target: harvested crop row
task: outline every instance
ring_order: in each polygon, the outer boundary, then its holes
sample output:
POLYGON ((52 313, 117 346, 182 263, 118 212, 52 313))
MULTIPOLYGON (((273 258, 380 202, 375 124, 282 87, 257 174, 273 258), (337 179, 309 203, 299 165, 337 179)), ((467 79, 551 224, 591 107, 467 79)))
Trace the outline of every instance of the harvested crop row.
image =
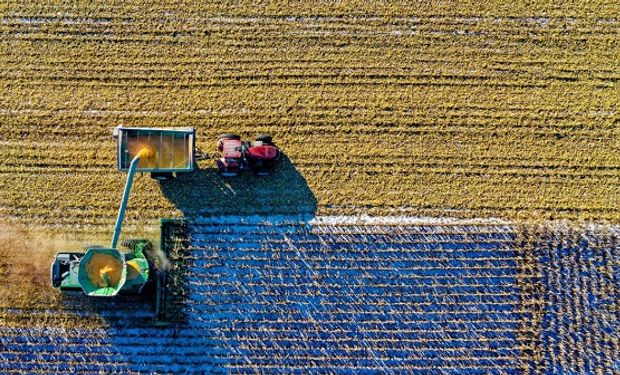
MULTIPOLYGON (((322 15, 333 17, 350 15, 372 19, 374 15, 385 15, 397 18, 408 16, 432 15, 445 15, 466 20, 476 16, 489 15, 503 16, 509 19, 515 17, 525 17, 529 19, 533 15, 543 15, 551 17, 579 17, 600 18, 605 21, 613 17, 617 9, 614 0, 598 0, 587 4, 577 0, 567 0, 560 3, 552 3, 542 0, 531 1, 526 4, 495 1, 482 3, 475 1, 464 1, 457 3, 433 3, 431 7, 424 1, 386 4, 380 3, 371 3, 361 0, 347 0, 336 3, 324 2, 311 4, 301 0, 290 1, 285 4, 275 1, 266 1, 259 3, 248 0, 234 2, 210 3, 200 3, 190 0, 177 1, 173 4, 156 0, 141 0, 112 4, 104 0, 81 2, 72 4, 64 3, 51 4, 40 0, 27 3, 16 1, 8 1, 3 4, 3 9, 19 14, 31 14, 34 7, 41 17, 102 22, 108 22, 116 18, 125 19, 161 19, 167 16, 172 19, 183 19, 183 15, 201 17, 208 15, 238 23, 252 22, 248 16, 267 15, 282 18, 286 17, 305 16, 312 19, 322 15), (145 6, 151 11, 143 12, 145 6), (226 18, 233 16, 238 18, 226 18)), ((536 19, 529 21, 535 23, 536 19)))
POLYGON ((233 369, 247 373, 258 367, 292 371, 296 369, 338 371, 354 368, 367 371, 450 370, 461 373, 472 369, 513 372, 603 372, 611 370, 620 349, 608 326, 618 323, 607 318, 614 308, 613 297, 619 285, 613 273, 618 257, 618 228, 597 226, 570 227, 564 224, 517 226, 494 220, 421 219, 408 217, 388 218, 270 216, 209 216, 198 218, 190 228, 191 244, 185 257, 173 260, 184 280, 174 291, 182 295, 187 320, 175 327, 157 328, 142 324, 149 311, 130 301, 128 306, 85 300, 82 295, 68 294, 52 303, 40 299, 36 304, 0 308, 3 325, 0 329, 0 357, 11 359, 3 364, 2 371, 53 371, 57 366, 103 372, 178 371, 209 366, 211 373, 233 369), (579 351, 571 343, 579 343, 579 351))
MULTIPOLYGON (((568 171, 558 174, 558 169, 510 171, 481 168, 460 168, 457 172, 446 167, 393 167, 381 173, 384 166, 364 165, 365 171, 354 174, 338 172, 338 166, 306 166, 301 164, 295 173, 275 172, 276 182, 265 181, 249 176, 232 182, 220 181, 213 168, 194 176, 181 177, 176 181, 162 185, 148 178, 138 179, 135 184, 135 192, 131 199, 127 218, 129 224, 145 225, 154 223, 158 218, 183 213, 189 216, 217 211, 238 212, 310 212, 318 210, 335 210, 339 207, 358 207, 375 208, 384 214, 399 207, 417 209, 450 208, 459 207, 464 211, 485 210, 503 215, 509 210, 520 210, 523 218, 531 218, 537 211, 542 217, 554 215, 558 216, 613 220, 615 216, 614 189, 619 183, 620 178, 605 171, 568 171), (347 195, 342 196, 343 186, 355 194, 356 202, 351 204, 347 195), (403 191, 403 184, 411 186, 420 185, 417 190, 403 191), (373 182, 381 174, 382 187, 376 187, 373 182), (262 208, 256 208, 256 198, 263 202, 262 208)), ((99 224, 109 227, 113 223, 123 183, 123 176, 119 174, 107 174, 104 180, 101 175, 105 170, 99 169, 90 172, 86 169, 78 175, 67 169, 56 174, 50 173, 49 166, 39 170, 33 169, 5 174, 3 181, 5 185, 3 214, 20 217, 24 221, 34 224, 70 225, 77 222, 83 225, 99 224), (29 186, 27 191, 19 191, 8 187, 20 185, 29 186)))

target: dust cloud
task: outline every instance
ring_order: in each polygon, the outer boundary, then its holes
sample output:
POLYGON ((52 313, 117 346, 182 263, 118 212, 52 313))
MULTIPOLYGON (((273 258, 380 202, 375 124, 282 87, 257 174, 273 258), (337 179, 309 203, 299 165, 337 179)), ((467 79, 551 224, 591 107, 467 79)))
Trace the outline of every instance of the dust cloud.
POLYGON ((52 236, 18 224, 6 221, 0 221, 0 281, 0 306, 9 307, 25 307, 47 298, 53 295, 50 280, 50 267, 56 253, 63 250, 77 249, 75 245, 64 239, 52 236))

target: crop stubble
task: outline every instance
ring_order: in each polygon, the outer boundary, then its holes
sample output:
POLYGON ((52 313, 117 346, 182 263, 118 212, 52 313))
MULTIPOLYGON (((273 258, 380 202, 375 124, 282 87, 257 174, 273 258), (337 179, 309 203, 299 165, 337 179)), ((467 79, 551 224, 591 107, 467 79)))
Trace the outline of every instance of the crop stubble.
MULTIPOLYGON (((318 213, 343 214, 355 213, 428 215, 499 216, 521 219, 557 218, 618 220, 620 189, 618 9, 615 1, 515 2, 504 4, 490 2, 382 5, 378 2, 290 2, 285 6, 268 2, 238 2, 221 5, 197 5, 190 2, 94 2, 51 5, 8 1, 0 6, 0 216, 17 218, 21 223, 98 236, 110 232, 125 176, 115 170, 115 145, 109 134, 113 126, 194 126, 199 130, 198 146, 211 152, 216 134, 233 131, 248 135, 271 132, 317 199, 318 213)), ((517 329, 503 321, 488 323, 502 334, 509 332, 521 350, 519 368, 584 371, 609 368, 618 350, 618 337, 604 334, 605 316, 591 314, 588 298, 594 294, 604 305, 618 288, 608 274, 617 261, 617 243, 603 248, 561 243, 559 255, 536 234, 519 233, 512 272, 519 276, 510 287, 522 290, 517 329), (574 282, 561 276, 565 271, 577 273, 579 266, 591 272, 574 282), (578 354, 567 346, 574 334, 588 349, 578 354), (556 317, 570 304, 578 307, 566 321, 556 317), (550 350, 539 350, 557 336, 563 339, 550 350), (600 291, 588 290, 588 277, 600 291), (547 332, 542 330, 544 318, 551 322, 547 332), (545 298, 560 301, 557 310, 545 298), (582 353, 593 358, 583 363, 582 353)), ((29 366, 19 347, 40 339, 34 331, 21 336, 26 326, 40 327, 45 335, 72 341, 73 327, 99 332, 93 342, 106 351, 111 339, 99 330, 110 324, 84 301, 43 292, 45 272, 36 272, 27 288, 17 289, 14 273, 31 272, 7 260, 2 264, 5 278, 0 314, 3 340, 14 346, 1 354, 29 366), (48 326, 60 327, 58 332, 46 332, 48 326)), ((160 217, 181 215, 186 207, 175 207, 175 197, 164 193, 156 181, 137 179, 129 207, 127 233, 139 232, 160 217)), ((200 206, 217 213, 249 213, 257 209, 238 185, 238 206, 216 194, 209 178, 197 178, 177 195, 201 195, 200 206)), ((279 214, 298 204, 298 195, 270 195, 260 208, 279 214)), ((251 325, 240 348, 266 364, 251 325)), ((193 284, 197 291, 217 287, 245 295, 220 279, 212 285, 193 284)), ((379 327, 377 344, 396 349, 395 337, 383 338, 385 327, 379 327)), ((418 349, 434 341, 406 341, 398 326, 405 350, 418 349)), ((231 253, 231 265, 266 261, 231 253)), ((463 368, 473 360, 456 356, 448 369, 463 368)), ((355 246, 356 236, 344 232, 338 244, 355 246)), ((288 328, 272 321, 277 335, 284 337, 288 328)), ((391 273, 389 253, 377 255, 391 273)), ((55 348, 46 347, 49 363, 57 360, 55 348)), ((227 353, 230 363, 243 363, 238 353, 227 353)), ((201 264, 215 261, 199 254, 192 261, 201 264)), ((424 235, 419 245, 405 242, 411 248, 435 241, 424 235)), ((567 235, 560 231, 549 236, 552 242, 567 235)), ((497 292, 491 300, 503 302, 507 295, 497 292)), ((377 259, 347 259, 361 264, 377 259)), ((302 289, 290 289, 303 301, 302 289)), ((283 245, 267 241, 267 248, 283 245)), ((260 298, 274 298, 265 291, 260 298)), ((211 161, 200 164, 213 169, 211 161)))
MULTIPOLYGON (((0 306, 0 359, 3 372, 148 372, 157 371, 252 372, 259 368, 264 371, 337 372, 351 370, 367 373, 401 371, 540 373, 606 373, 612 370, 620 349, 616 326, 618 280, 614 273, 618 257, 618 232, 615 228, 548 223, 544 225, 516 226, 496 220, 446 220, 410 218, 373 218, 319 217, 309 221, 297 216, 261 216, 203 217, 190 227, 191 245, 183 250, 182 287, 170 291, 179 294, 188 320, 164 329, 143 323, 149 311, 111 306, 109 300, 98 304, 79 295, 66 295, 56 300, 0 306)), ((176 267, 182 259, 172 259, 176 267)))
MULTIPOLYGON (((618 22, 612 2, 587 5, 571 2, 560 8, 534 3, 527 9, 520 5, 469 5, 425 7, 398 5, 382 8, 369 2, 361 8, 354 2, 316 5, 315 13, 304 3, 277 8, 272 4, 226 6, 183 4, 175 6, 149 2, 150 12, 140 11, 140 2, 113 6, 95 5, 25 6, 10 2, 3 6, 0 48, 0 128, 2 135, 0 154, 0 215, 18 217, 23 223, 47 226, 79 224, 95 232, 112 221, 124 179, 115 169, 115 147, 109 131, 114 126, 194 126, 199 130, 198 146, 210 151, 216 133, 235 131, 249 136, 266 131, 273 134, 318 200, 318 212, 390 214, 396 212, 412 214, 490 215, 519 218, 617 219, 619 210, 618 73, 618 22)), ((153 180, 138 180, 130 207, 128 221, 146 222, 179 213, 153 180)), ((206 203, 219 212, 238 212, 214 196, 206 203)), ((274 208, 291 203, 274 199, 267 203, 274 208)))

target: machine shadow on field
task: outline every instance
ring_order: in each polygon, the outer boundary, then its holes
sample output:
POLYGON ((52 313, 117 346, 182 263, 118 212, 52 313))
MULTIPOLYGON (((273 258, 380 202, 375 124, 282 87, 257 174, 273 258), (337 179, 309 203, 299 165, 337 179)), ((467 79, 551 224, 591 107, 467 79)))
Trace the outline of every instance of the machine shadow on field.
MULTIPOLYGON (((315 216, 317 201, 305 179, 285 154, 280 159, 269 176, 258 176, 251 172, 246 172, 234 177, 224 177, 220 176, 213 160, 205 160, 193 173, 179 174, 175 179, 160 182, 161 191, 183 214, 189 223, 201 217, 226 216, 248 217, 253 216, 296 216, 302 221, 309 221, 315 216)), ((88 298, 80 293, 76 293, 66 296, 71 304, 82 306, 104 320, 108 326, 119 329, 131 326, 138 327, 151 327, 154 315, 154 305, 156 290, 150 283, 141 295, 121 296, 102 299, 88 298)), ((169 301, 166 306, 167 321, 175 327, 183 326, 187 321, 185 302, 188 300, 191 287, 188 278, 188 273, 194 265, 187 246, 176 247, 167 253, 172 267, 168 272, 169 301)), ((178 236, 187 241, 189 236, 178 236)))
POLYGON ((286 155, 282 155, 271 174, 267 176, 258 176, 251 172, 245 172, 235 177, 223 177, 218 173, 213 160, 208 160, 209 165, 204 165, 192 173, 181 174, 174 180, 161 182, 161 189, 164 195, 189 219, 202 216, 221 215, 307 215, 311 217, 316 213, 317 201, 306 180, 286 155))

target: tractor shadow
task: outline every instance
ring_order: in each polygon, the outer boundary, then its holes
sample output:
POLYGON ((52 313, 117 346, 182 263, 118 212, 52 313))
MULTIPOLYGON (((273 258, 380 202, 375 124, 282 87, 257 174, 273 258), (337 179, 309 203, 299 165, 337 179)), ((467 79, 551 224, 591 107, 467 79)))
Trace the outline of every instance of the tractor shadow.
MULTIPOLYGON (((258 176, 251 172, 246 172, 234 177, 222 177, 218 172, 213 159, 203 161, 193 173, 179 174, 177 179, 159 182, 162 192, 182 213, 190 227, 192 223, 199 223, 201 217, 226 217, 239 219, 253 217, 295 216, 304 221, 314 218, 317 207, 317 200, 306 180, 284 153, 269 176, 258 176)), ((177 298, 169 304, 169 309, 176 309, 174 316, 183 316, 187 308, 186 304, 192 293, 201 293, 200 286, 190 283, 191 275, 202 269, 191 249, 195 245, 190 228, 187 238, 188 245, 178 253, 171 254, 171 262, 174 266, 171 286, 177 298)), ((181 323, 187 320, 182 319, 175 322, 181 323)))
POLYGON ((221 177, 215 167, 215 160, 206 160, 201 167, 192 173, 181 174, 174 180, 161 182, 160 186, 163 193, 188 219, 204 216, 221 215, 314 215, 317 207, 317 199, 309 187, 306 180, 286 155, 282 155, 270 176, 258 176, 251 172, 246 172, 234 177, 221 177))
MULTIPOLYGON (((214 160, 206 160, 193 173, 181 174, 174 180, 163 181, 159 184, 163 194, 182 212, 184 217, 190 225, 197 218, 209 216, 236 216, 240 217, 261 216, 295 216, 305 220, 311 220, 316 213, 317 201, 306 181, 287 156, 283 154, 270 176, 258 176, 251 172, 247 172, 235 177, 223 177, 219 175, 214 160)), ((154 327, 155 305, 157 298, 157 288, 151 283, 146 285, 142 293, 138 295, 122 295, 106 298, 89 298, 81 292, 71 293, 65 296, 68 303, 82 306, 85 311, 104 320, 109 327, 120 329, 128 327, 154 327)), ((179 234, 175 236, 174 246, 165 251, 172 267, 167 271, 167 288, 168 294, 166 298, 165 319, 173 330, 186 325, 188 321, 186 304, 190 297, 192 287, 189 281, 189 276, 195 266, 190 247, 191 233, 179 234)))

